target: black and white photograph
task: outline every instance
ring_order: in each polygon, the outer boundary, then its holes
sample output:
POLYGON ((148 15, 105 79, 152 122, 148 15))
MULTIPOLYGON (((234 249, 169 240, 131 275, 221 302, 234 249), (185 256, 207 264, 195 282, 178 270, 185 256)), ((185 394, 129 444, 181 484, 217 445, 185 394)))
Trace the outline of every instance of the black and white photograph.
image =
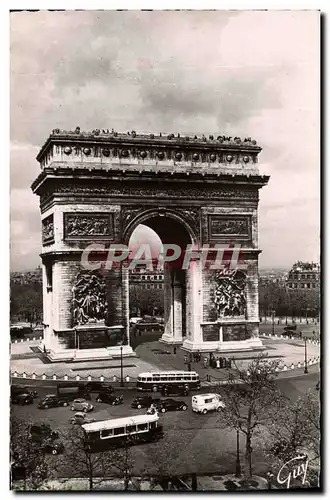
POLYGON ((281 494, 306 490, 322 492, 321 429, 322 388, 321 233, 321 10, 223 10, 219 9, 109 10, 9 10, 10 120, 10 346, 9 403, 10 455, 8 489, 14 492, 228 492, 271 491, 281 494))

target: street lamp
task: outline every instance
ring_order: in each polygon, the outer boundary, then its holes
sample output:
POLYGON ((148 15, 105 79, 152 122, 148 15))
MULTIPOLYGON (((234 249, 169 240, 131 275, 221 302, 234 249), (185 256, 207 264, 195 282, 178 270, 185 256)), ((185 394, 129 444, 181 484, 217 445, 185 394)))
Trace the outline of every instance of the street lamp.
POLYGON ((304 373, 307 374, 308 374, 307 356, 307 339, 305 336, 304 340, 305 344, 305 362, 304 373))
POLYGON ((239 448, 239 429, 237 429, 237 442, 236 459, 236 468, 235 475, 236 477, 240 477, 241 473, 240 457, 239 448))
POLYGON ((120 348, 120 363, 121 375, 120 386, 122 387, 124 386, 123 373, 123 346, 121 343, 120 348))

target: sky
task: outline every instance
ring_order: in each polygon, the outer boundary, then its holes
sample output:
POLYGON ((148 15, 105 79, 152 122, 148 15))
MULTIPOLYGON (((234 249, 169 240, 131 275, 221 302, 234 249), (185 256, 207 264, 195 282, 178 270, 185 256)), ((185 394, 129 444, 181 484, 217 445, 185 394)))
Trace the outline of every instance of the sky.
MULTIPOLYGON (((40 264, 41 228, 38 196, 32 194, 30 185, 41 170, 35 156, 54 128, 70 130, 80 126, 82 130, 113 128, 121 133, 131 130, 142 132, 243 136, 255 138, 263 149, 259 157, 261 173, 271 175, 269 185, 260 190, 259 225, 260 268, 290 268, 296 260, 318 261, 320 249, 320 122, 319 13, 315 11, 216 11, 122 12, 110 11, 18 12, 10 14, 10 137, 11 271, 29 270, 40 264)), ((141 226, 135 233, 135 241, 148 241, 150 230, 141 226)))

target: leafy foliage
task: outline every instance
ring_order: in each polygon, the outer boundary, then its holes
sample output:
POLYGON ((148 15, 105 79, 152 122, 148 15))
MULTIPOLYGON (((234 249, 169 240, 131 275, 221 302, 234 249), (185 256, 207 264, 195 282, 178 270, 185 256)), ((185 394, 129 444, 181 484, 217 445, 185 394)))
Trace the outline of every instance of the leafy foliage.
POLYGON ((268 445, 270 456, 277 459, 281 462, 285 462, 300 453, 308 453, 310 461, 318 461, 320 454, 320 406, 319 401, 313 392, 310 391, 303 397, 298 398, 296 402, 292 403, 286 399, 282 399, 282 404, 276 407, 271 415, 271 420, 268 429, 270 437, 268 445))
POLYGON ((277 374, 276 369, 278 365, 278 361, 269 361, 266 356, 261 355, 250 363, 246 369, 240 369, 234 362, 234 368, 238 373, 241 380, 241 385, 229 385, 221 386, 218 391, 225 405, 221 412, 221 417, 220 424, 226 428, 232 428, 239 431, 245 435, 245 471, 248 476, 252 477, 252 439, 256 430, 267 422, 273 409, 281 400, 281 395, 275 382, 277 374))
POLYGON ((131 284, 130 287, 130 307, 131 311, 136 311, 140 309, 142 315, 154 315, 154 309, 157 308, 158 312, 156 313, 162 315, 164 311, 164 291, 160 289, 144 289, 140 286, 131 284))
POLYGON ((116 449, 94 453, 91 452, 88 446, 86 446, 84 433, 82 428, 78 426, 74 426, 66 435, 66 461, 76 473, 77 477, 83 477, 89 480, 90 491, 111 472, 119 471, 119 475, 124 477, 125 481, 125 489, 128 489, 133 463, 127 446, 123 449, 116 449))
POLYGON ((37 490, 41 487, 45 480, 49 478, 51 474, 51 470, 49 466, 48 458, 43 449, 41 442, 35 442, 31 439, 30 430, 31 423, 12 417, 10 422, 11 440, 10 446, 12 471, 20 469, 23 473, 24 485, 24 489, 31 490, 37 490))

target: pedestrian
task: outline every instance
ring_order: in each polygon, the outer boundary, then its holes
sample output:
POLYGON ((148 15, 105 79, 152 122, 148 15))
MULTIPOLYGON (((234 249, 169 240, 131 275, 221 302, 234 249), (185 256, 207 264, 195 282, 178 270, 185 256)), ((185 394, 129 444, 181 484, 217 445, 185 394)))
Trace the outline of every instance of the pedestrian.
POLYGON ((202 361, 201 360, 201 354, 199 350, 198 352, 198 362, 202 361))
POLYGON ((216 360, 216 368, 219 369, 220 367, 220 361, 218 357, 216 360))
POLYGON ((186 354, 184 357, 184 363, 187 364, 188 360, 188 358, 186 354))
POLYGON ((204 359, 204 368, 207 368, 208 364, 208 359, 206 356, 204 359))
POLYGON ((173 350, 174 356, 176 353, 176 346, 174 346, 173 350))

